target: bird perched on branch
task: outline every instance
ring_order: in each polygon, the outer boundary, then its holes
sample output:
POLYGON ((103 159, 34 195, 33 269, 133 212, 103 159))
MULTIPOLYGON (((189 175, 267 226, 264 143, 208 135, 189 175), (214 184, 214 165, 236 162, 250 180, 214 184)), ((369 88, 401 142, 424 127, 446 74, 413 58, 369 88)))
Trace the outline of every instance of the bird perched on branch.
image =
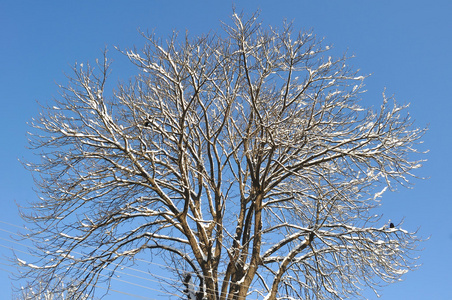
POLYGON ((389 226, 390 228, 394 228, 395 227, 393 223, 391 222, 389 226))

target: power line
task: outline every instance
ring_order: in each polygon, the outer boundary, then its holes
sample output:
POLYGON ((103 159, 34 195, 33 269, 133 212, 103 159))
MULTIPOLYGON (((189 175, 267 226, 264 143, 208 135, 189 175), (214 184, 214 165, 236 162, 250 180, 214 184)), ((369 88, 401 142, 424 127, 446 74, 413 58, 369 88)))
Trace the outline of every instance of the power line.
MULTIPOLYGON (((107 278, 121 282, 135 286, 149 290, 164 293, 170 295, 179 297, 181 295, 178 295, 149 287, 138 284, 128 281, 116 277, 112 277, 99 273, 98 275, 102 277, 107 277, 107 278)), ((87 284, 96 288, 100 288, 119 293, 143 299, 156 300, 155 298, 152 298, 133 294, 114 289, 108 288, 103 287, 95 284, 87 284)), ((15 252, 19 252, 30 256, 39 257, 37 255, 15 248, 0 244, 0 248, 1 247, 8 249, 15 252)), ((0 237, 0 239, 32 249, 40 251, 38 248, 23 244, 13 240, 7 239, 0 237)), ((133 277, 138 277, 131 274, 125 272, 121 272, 133 277)), ((76 269, 81 270, 83 269, 75 266, 71 266, 76 269)), ((10 232, 8 231, 0 228, 1 231, 10 232)), ((93 275, 94 271, 87 271, 93 275)), ((150 280, 143 277, 139 277, 146 280, 150 280)), ((4 270, 10 273, 12 271, 4 270)), ((170 286, 175 287, 167 283, 166 284, 170 286)), ((152 280, 151 281, 157 282, 158 281, 152 280)), ((8 264, 3 264, 6 265, 8 264)))
MULTIPOLYGON (((125 283, 142 288, 154 291, 161 292, 163 291, 155 289, 145 286, 141 285, 121 279, 120 278, 112 277, 102 274, 98 274, 99 276, 104 277, 110 278, 117 281, 125 283)), ((134 296, 139 298, 152 300, 156 300, 157 299, 153 298, 137 295, 109 288, 107 288, 94 284, 87 284, 89 285, 98 288, 109 290, 123 294, 134 296)), ((6 248, 10 250, 19 252, 27 254, 31 256, 37 256, 15 248, 6 246, 7 245, 0 245, 1 247, 6 248)), ((178 296, 180 296, 179 295, 167 293, 168 292, 164 292, 165 293, 169 295, 178 296)), ((74 268, 79 270, 83 269, 75 266, 71 266, 74 268)), ((92 271, 87 271, 90 273, 95 273, 92 271)), ((5 270, 5 271, 10 272, 12 271, 5 270)), ((6 265, 8 264, 4 264, 2 265, 6 265)), ((9 240, 12 242, 14 241, 9 240)))
MULTIPOLYGON (((175 284, 171 284, 167 282, 159 280, 155 280, 132 274, 123 271, 110 269, 111 268, 104 268, 107 270, 133 277, 152 282, 154 282, 171 287, 177 289, 181 287, 175 284)), ((122 269, 129 269, 133 271, 149 275, 150 273, 139 269, 134 268, 116 263, 111 262, 110 265, 116 266, 122 269)), ((159 266, 159 267, 175 271, 178 271, 178 269, 142 259, 137 258, 133 260, 144 262, 148 264, 159 266)), ((170 278, 164 276, 151 273, 152 277, 162 278, 161 279, 179 284, 181 283, 179 280, 170 278)), ((6 240, 16 244, 18 244, 27 248, 32 249, 39 251, 43 251, 38 248, 20 243, 16 241, 5 239, 0 237, 0 239, 6 240)), ((0 223, 26 230, 31 231, 30 229, 6 222, 0 220, 0 223)), ((162 292, 166 294, 181 297, 178 295, 160 290, 154 289, 147 287, 141 286, 141 287, 155 291, 162 292)), ((17 236, 22 237, 19 233, 15 233, 11 231, 4 229, 0 228, 0 231, 6 232, 17 236)), ((37 240, 33 238, 27 237, 30 240, 35 241, 39 243, 50 244, 50 243, 43 241, 37 240)), ((11 248, 9 248, 25 254, 34 256, 39 257, 30 253, 11 248)), ((113 277, 110 278, 127 283, 129 282, 113 277)), ((76 254, 83 255, 82 253, 75 251, 70 252, 76 254)), ((98 273, 101 276, 107 277, 106 275, 98 273)), ((91 246, 86 246, 94 249, 96 247, 91 246)), ((219 282, 224 282, 224 280, 218 279, 219 282)), ((130 284, 140 286, 131 282, 130 284)), ((81 269, 74 266, 75 269, 81 269)), ((93 273, 92 270, 88 272, 93 273)), ((240 298, 246 298, 245 296, 240 298)))
MULTIPOLYGON (((160 290, 145 286, 112 276, 108 276, 100 273, 97 273, 99 276, 104 277, 128 284, 145 289, 149 290, 164 293, 172 296, 181 297, 179 295, 165 291, 160 290)), ((179 288, 176 285, 139 276, 118 270, 114 270, 110 268, 104 268, 107 270, 113 271, 119 273, 144 280, 154 282, 161 284, 166 285, 173 288, 179 288)), ((35 257, 40 257, 38 255, 15 248, 0 244, 0 248, 1 247, 8 249, 14 252, 18 252, 35 257)), ((13 240, 0 237, 0 239, 34 250, 41 251, 41 250, 35 247, 18 242, 13 240)), ((88 284, 97 288, 101 288, 129 295, 134 295, 129 293, 128 293, 103 287, 93 284, 88 284)), ((162 276, 156 276, 164 279, 172 281, 179 282, 179 281, 169 278, 162 276)), ((154 298, 145 297, 143 296, 135 295, 135 296, 143 299, 147 299, 154 300, 154 298)), ((0 228, 0 231, 2 231, 15 234, 7 230, 0 228)), ((131 268, 134 270, 148 274, 150 274, 141 270, 131 268)), ((81 270, 83 269, 72 265, 73 268, 81 270)), ((93 274, 96 272, 90 271, 85 270, 84 271, 93 274)), ((117 266, 121 266, 119 264, 111 263, 117 266)), ((127 268, 127 265, 122 267, 127 268)), ((10 273, 11 271, 4 270, 10 273)), ((27 264, 25 260, 25 265, 27 264)), ((68 266, 72 264, 67 264, 68 266)))
MULTIPOLYGON (((153 282, 162 283, 159 281, 155 280, 136 275, 122 271, 118 270, 114 270, 114 272, 127 275, 133 277, 153 282)), ((14 240, 7 239, 0 237, 0 239, 28 248, 39 251, 43 251, 33 246, 28 245, 18 242, 14 240)), ((150 273, 148 272, 130 267, 121 265, 117 263, 112 263, 110 264, 118 267, 125 268, 141 273, 148 274, 150 273)), ((15 250, 22 253, 33 256, 38 257, 38 256, 32 254, 21 250, 15 249, 2 245, 1 246, 7 248, 11 250, 15 250)), ((160 277, 160 278, 176 282, 180 282, 177 280, 166 277, 158 275, 152 274, 152 276, 160 277)), ((0 231, 6 232, 17 236, 21 236, 19 234, 0 228, 0 231)), ((76 251, 72 251, 72 253, 83 255, 82 253, 76 251)), ((152 264, 154 263, 143 260, 143 261, 152 264)), ((29 237, 30 240, 37 240, 29 237)), ((112 269, 106 268, 105 269, 113 271, 112 269)), ((45 244, 50 244, 45 242, 41 242, 45 244)), ((155 264, 161 266, 163 265, 155 264)))
MULTIPOLYGON (((169 269, 175 271, 177 271, 177 269, 150 261, 138 258, 134 260, 144 262, 148 264, 155 265, 162 268, 169 269)), ((123 268, 126 268, 140 273, 149 274, 149 272, 137 269, 127 266, 122 266, 116 263, 111 263, 112 265, 119 266, 123 268)), ((31 230, 25 227, 21 227, 17 225, 9 223, 2 221, 0 221, 0 223, 4 223, 4 224, 12 226, 29 231, 31 231, 31 230)), ((0 231, 3 231, 16 236, 23 237, 18 233, 17 233, 4 229, 0 228, 0 231)), ((29 239, 36 242, 40 243, 49 244, 48 242, 37 240, 31 237, 26 237, 29 239)), ((153 276, 160 277, 163 279, 174 281, 179 281, 173 279, 153 274, 153 276)), ((82 253, 76 251, 72 251, 72 253, 83 255, 82 253)), ((21 244, 17 242, 14 243, 19 244, 26 247, 30 247, 32 246, 21 244)), ((92 246, 91 246, 86 246, 94 249, 96 248, 92 246)), ((38 250, 40 250, 35 247, 31 247, 38 250)), ((151 280, 149 279, 144 279, 147 280, 151 280)), ((10 241, 13 242, 15 241, 10 241)))
MULTIPOLYGON (((104 268, 107 270, 113 271, 113 272, 136 278, 147 281, 154 282, 171 287, 177 289, 181 287, 179 285, 171 284, 167 282, 161 281, 164 280, 180 284, 179 280, 151 273, 152 276, 163 279, 161 280, 155 280, 136 275, 122 271, 118 270, 114 270, 109 268, 104 268)), ((151 288, 127 281, 114 277, 110 277, 106 275, 98 273, 99 276, 107 277, 118 281, 126 283, 146 289, 159 292, 178 297, 181 296, 175 294, 164 291, 151 288)), ((142 259, 136 258, 134 260, 157 266, 161 268, 178 271, 178 269, 142 259)), ((113 262, 109 264, 124 269, 129 269, 136 272, 145 274, 149 275, 149 272, 127 266, 124 266, 113 262)), ((33 246, 23 244, 16 241, 3 238, 0 237, 0 239, 8 241, 12 243, 20 245, 29 249, 40 251, 42 250, 33 246)), ((0 221, 0 223, 22 229, 24 230, 31 231, 31 229, 3 221, 0 221)), ((32 256, 39 257, 28 252, 22 251, 18 249, 13 248, 2 245, 1 246, 5 248, 32 256)), ((6 232, 13 235, 17 236, 22 237, 19 233, 17 233, 1 228, 0 227, 0 231, 6 232)), ((31 237, 27 237, 29 240, 45 244, 49 244, 48 242, 37 240, 31 237)), ((82 255, 82 253, 75 251, 70 252, 75 254, 82 255)), ((94 249, 96 247, 91 246, 86 246, 94 249)), ((224 280, 218 279, 219 282, 223 282, 224 280)), ((73 266, 73 268, 80 269, 80 268, 73 266)), ((95 273, 92 271, 87 271, 90 273, 95 273)), ((99 287, 100 286, 92 285, 95 287, 99 287)), ((241 297, 245 299, 247 297, 241 297)), ((148 299, 153 299, 151 298, 145 298, 148 299)))

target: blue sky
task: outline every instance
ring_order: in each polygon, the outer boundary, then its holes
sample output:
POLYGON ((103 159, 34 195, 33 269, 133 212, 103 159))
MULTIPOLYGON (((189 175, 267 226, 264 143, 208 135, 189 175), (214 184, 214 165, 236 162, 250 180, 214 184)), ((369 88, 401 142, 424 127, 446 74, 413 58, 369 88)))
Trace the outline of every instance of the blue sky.
MULTIPOLYGON (((451 184, 452 116, 452 100, 450 89, 452 82, 452 1, 351 1, 347 0, 337 1, 235 1, 236 10, 251 13, 260 7, 262 20, 265 25, 281 26, 283 19, 293 20, 295 28, 313 30, 318 37, 325 37, 325 42, 334 46, 333 54, 340 55, 345 51, 356 56, 350 63, 363 74, 372 74, 365 82, 368 92, 362 97, 365 106, 379 106, 383 89, 402 103, 411 102, 410 113, 419 127, 430 127, 421 149, 431 151, 423 157, 428 160, 417 174, 429 179, 415 180, 413 189, 402 189, 396 193, 385 193, 382 207, 377 211, 395 222, 404 221, 404 228, 412 231, 419 228, 419 235, 430 239, 421 245, 420 261, 423 265, 417 271, 406 274, 404 281, 382 289, 382 299, 452 299, 452 263, 451 252, 452 246, 451 203, 447 186, 451 184)), ((22 222, 18 214, 16 203, 23 204, 35 198, 31 175, 23 169, 17 159, 30 157, 26 140, 27 122, 39 112, 37 102, 47 103, 59 95, 56 83, 66 84, 65 72, 70 74, 70 67, 76 62, 94 61, 106 46, 113 61, 111 80, 127 80, 133 70, 113 47, 126 48, 142 45, 143 41, 137 30, 154 30, 158 36, 167 37, 174 28, 182 33, 188 30, 192 36, 220 29, 220 20, 228 21, 233 5, 232 1, 86 1, 0 1, 0 128, 1 132, 0 167, 0 298, 5 299, 11 298, 11 282, 5 257, 10 255, 10 248, 22 249, 20 245, 12 242, 9 231, 15 232, 22 222)), ((116 289, 158 299, 166 299, 161 293, 118 282, 116 289)), ((125 299, 124 294, 113 292, 104 299, 125 299)), ((139 282, 130 277, 123 276, 123 280, 139 282)), ((156 289, 160 287, 148 282, 148 286, 156 289)))

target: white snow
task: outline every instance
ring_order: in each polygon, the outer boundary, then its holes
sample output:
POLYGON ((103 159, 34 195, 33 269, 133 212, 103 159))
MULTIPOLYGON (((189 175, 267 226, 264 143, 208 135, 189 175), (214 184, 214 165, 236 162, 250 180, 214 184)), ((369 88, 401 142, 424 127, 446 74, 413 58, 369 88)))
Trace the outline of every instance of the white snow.
POLYGON ((82 238, 68 235, 62 232, 58 234, 62 235, 61 236, 69 239, 80 240, 82 240, 82 238))
POLYGON ((374 200, 381 197, 383 193, 387 190, 387 187, 388 186, 384 187, 381 191, 374 194, 374 200))

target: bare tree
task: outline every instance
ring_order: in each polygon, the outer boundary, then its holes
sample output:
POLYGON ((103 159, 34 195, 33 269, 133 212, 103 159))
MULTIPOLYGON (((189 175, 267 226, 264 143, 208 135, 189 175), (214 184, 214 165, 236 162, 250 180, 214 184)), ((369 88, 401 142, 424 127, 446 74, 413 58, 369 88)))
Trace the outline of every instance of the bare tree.
POLYGON ((35 244, 41 249, 39 262, 29 263, 25 278, 38 278, 52 287, 54 278, 76 279, 71 283, 81 294, 94 293, 94 286, 114 275, 117 267, 132 262, 137 255, 145 253, 184 261, 188 267, 179 274, 190 274, 197 299, 244 299, 253 292, 267 299, 341 299, 359 296, 364 286, 375 290, 382 285, 396 281, 414 266, 413 252, 420 239, 397 224, 393 229, 372 212, 385 190, 409 185, 413 170, 421 165, 412 157, 424 130, 415 128, 404 108, 383 95, 383 103, 376 111, 360 106, 364 78, 347 66, 348 56, 336 58, 327 55, 331 51, 310 33, 296 33, 290 24, 280 29, 265 29, 254 15, 249 19, 233 14, 231 25, 223 24, 224 33, 181 39, 176 34, 165 42, 146 34, 147 44, 142 51, 130 50, 123 52, 140 71, 128 84, 120 84, 111 97, 104 92, 110 65, 106 58, 93 66, 76 65, 69 84, 62 87, 61 97, 33 121, 31 144, 39 153, 41 162, 26 164, 34 173, 41 198, 22 214, 35 225, 34 238, 44 242, 35 244))

